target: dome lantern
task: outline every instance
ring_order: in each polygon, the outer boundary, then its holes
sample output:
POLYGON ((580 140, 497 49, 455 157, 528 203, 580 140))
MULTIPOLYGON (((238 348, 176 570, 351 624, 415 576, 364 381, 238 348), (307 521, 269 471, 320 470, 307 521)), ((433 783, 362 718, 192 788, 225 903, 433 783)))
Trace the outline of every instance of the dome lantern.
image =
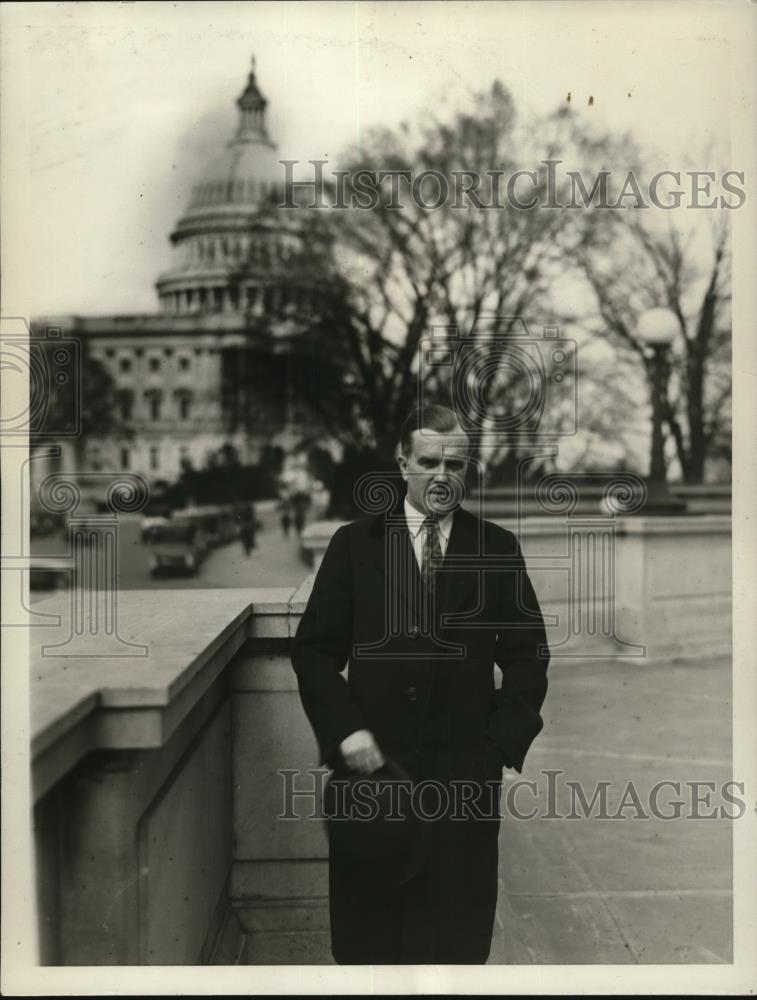
POLYGON ((251 69, 245 89, 236 102, 240 110, 240 123, 236 138, 242 140, 259 138, 268 141, 265 119, 265 110, 268 102, 261 92, 257 84, 255 69, 255 58, 253 55, 251 69))

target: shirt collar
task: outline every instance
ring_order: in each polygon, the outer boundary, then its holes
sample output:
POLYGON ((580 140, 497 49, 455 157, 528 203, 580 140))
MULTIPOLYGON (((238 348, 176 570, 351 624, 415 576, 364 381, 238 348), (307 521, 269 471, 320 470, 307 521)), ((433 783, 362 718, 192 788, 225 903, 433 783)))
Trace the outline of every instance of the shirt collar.
MULTIPOLYGON (((426 515, 416 509, 410 502, 406 495, 404 503, 404 508, 408 529, 413 538, 417 537, 423 525, 426 515)), ((452 527, 454 512, 451 512, 439 518, 438 523, 439 531, 447 542, 448 542, 452 527)))

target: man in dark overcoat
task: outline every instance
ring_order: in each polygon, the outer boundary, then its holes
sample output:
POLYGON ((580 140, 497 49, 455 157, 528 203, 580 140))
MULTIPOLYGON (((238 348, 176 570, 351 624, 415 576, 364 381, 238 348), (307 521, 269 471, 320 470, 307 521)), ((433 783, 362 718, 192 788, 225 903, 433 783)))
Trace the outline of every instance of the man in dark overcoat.
POLYGON ((485 964, 490 951, 497 896, 502 767, 521 771, 530 744, 543 726, 540 709, 546 693, 549 655, 543 620, 515 535, 461 508, 469 444, 452 410, 430 405, 411 412, 402 429, 399 464, 404 487, 388 510, 341 526, 331 538, 293 643, 292 658, 303 705, 317 738, 322 762, 338 773, 370 775, 391 759, 417 783, 448 790, 445 810, 441 793, 430 808, 434 816, 423 863, 410 879, 398 885, 349 858, 330 850, 329 879, 332 954, 339 964, 485 964), (502 671, 501 687, 495 684, 495 663, 502 671))

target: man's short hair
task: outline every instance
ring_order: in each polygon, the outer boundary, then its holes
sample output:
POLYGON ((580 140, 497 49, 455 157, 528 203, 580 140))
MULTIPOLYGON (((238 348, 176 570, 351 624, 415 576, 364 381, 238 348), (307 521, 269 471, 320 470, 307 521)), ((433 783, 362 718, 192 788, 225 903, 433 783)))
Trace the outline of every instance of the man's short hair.
POLYGON ((460 421, 453 410, 440 404, 427 404, 423 406, 417 406, 412 409, 403 422, 400 431, 400 449, 405 456, 409 455, 412 449, 412 434, 417 430, 423 429, 430 430, 440 433, 450 433, 458 430, 460 426, 460 421))

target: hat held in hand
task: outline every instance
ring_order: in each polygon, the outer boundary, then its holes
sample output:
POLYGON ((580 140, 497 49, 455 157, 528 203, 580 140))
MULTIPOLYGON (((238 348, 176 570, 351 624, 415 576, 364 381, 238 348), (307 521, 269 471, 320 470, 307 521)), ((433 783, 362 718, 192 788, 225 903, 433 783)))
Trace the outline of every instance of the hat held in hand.
POLYGON ((413 809, 413 780, 396 761, 387 758, 383 766, 368 775, 341 769, 334 772, 326 787, 324 795, 324 810, 327 822, 331 855, 354 863, 363 871, 368 871, 378 880, 396 885, 407 882, 422 870, 427 856, 430 833, 429 825, 413 809))

